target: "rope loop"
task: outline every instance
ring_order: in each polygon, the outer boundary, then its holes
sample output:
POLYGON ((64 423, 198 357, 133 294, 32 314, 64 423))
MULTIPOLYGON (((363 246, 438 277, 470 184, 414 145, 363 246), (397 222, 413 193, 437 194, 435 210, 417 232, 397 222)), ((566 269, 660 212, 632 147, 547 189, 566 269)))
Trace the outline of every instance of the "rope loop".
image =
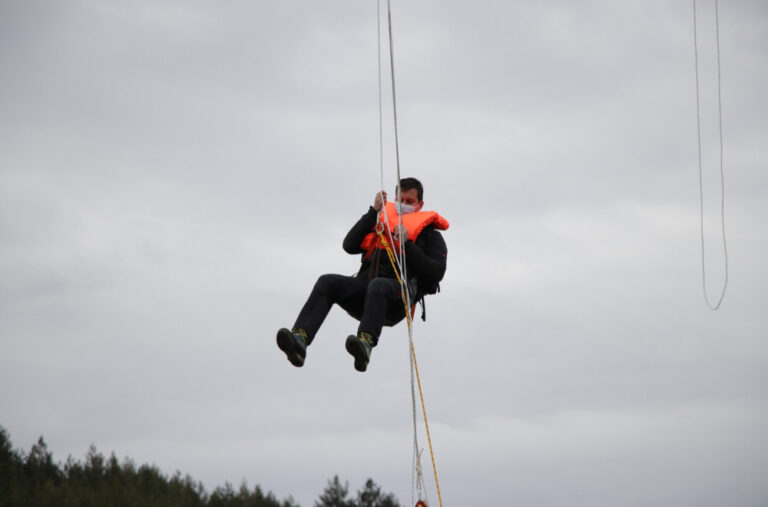
POLYGON ((716 43, 717 116, 719 140, 719 150, 720 196, 720 211, 722 238, 722 245, 724 257, 724 281, 718 301, 713 305, 708 297, 706 273, 704 211, 704 195, 702 149, 701 102, 700 92, 701 82, 699 67, 699 44, 698 37, 696 0, 693 0, 693 25, 696 92, 697 131, 698 153, 698 165, 700 208, 701 275, 703 296, 706 304, 711 310, 715 311, 719 309, 724 299, 728 283, 728 256, 725 225, 725 192, 723 150, 721 77, 720 62, 720 47, 718 1, 714 0, 714 12, 716 43))

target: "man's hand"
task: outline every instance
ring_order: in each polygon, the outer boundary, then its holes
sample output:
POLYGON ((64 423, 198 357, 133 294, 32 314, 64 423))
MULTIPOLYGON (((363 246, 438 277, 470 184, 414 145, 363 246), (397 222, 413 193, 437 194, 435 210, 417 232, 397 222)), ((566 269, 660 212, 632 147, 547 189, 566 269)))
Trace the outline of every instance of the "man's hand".
POLYGON ((394 239, 398 241, 401 244, 405 243, 408 239, 408 229, 403 225, 397 225, 392 232, 394 239))
POLYGON ((384 204, 385 202, 386 204, 387 195, 386 191, 381 191, 376 194, 374 202, 373 207, 377 212, 381 210, 384 204))

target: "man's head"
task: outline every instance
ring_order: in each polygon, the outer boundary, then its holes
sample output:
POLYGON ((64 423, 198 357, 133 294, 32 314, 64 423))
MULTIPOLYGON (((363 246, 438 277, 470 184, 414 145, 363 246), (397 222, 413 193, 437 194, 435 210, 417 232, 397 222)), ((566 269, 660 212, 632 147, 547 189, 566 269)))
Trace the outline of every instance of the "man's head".
POLYGON ((423 187, 420 181, 415 178, 402 178, 396 190, 399 195, 399 202, 402 209, 401 214, 417 211, 420 211, 423 206, 423 187))

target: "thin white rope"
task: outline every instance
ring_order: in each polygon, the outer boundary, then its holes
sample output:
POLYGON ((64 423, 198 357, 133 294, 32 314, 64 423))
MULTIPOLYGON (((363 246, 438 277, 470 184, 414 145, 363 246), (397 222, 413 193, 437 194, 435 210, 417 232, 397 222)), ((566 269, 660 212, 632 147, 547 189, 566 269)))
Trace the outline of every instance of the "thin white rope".
MULTIPOLYGON (((411 483, 411 504, 415 502, 416 490, 419 490, 419 499, 423 490, 426 498, 426 490, 423 479, 418 440, 418 431, 415 368, 412 351, 413 346, 412 322, 409 315, 405 315, 408 322, 408 352, 410 368, 411 399, 412 403, 413 443, 414 444, 411 483)), ((392 97, 396 170, 397 185, 395 197, 395 203, 400 202, 400 164, 395 77, 391 9, 390 1, 387 0, 387 19, 392 97)), ((382 88, 381 65, 380 0, 377 0, 378 65, 379 77, 379 107, 380 129, 380 172, 381 186, 383 190, 383 137, 382 114, 382 88)), ((407 314, 411 306, 410 295, 407 284, 407 269, 404 250, 402 242, 398 241, 399 247, 395 253, 395 260, 401 276, 401 296, 406 302, 405 310, 407 314)), ((386 206, 383 206, 384 220, 389 243, 394 244, 387 214, 386 206)), ((403 227, 402 214, 398 212, 398 226, 403 227)), ((380 191, 381 200, 383 204, 383 196, 380 191)))
POLYGON ((385 203, 385 198, 383 194, 384 190, 384 184, 383 129, 382 81, 381 64, 381 29, 380 0, 376 0, 377 8, 377 60, 378 82, 378 95, 379 117, 379 145, 380 179, 380 186, 379 197, 385 217, 385 222, 388 236, 391 240, 391 231, 389 231, 388 221, 385 203))
MULTIPOLYGON (((396 202, 400 202, 400 188, 399 183, 401 180, 400 161, 396 94, 394 56, 392 27, 391 10, 390 0, 387 0, 387 12, 390 58, 390 67, 393 113, 394 137, 396 161, 397 185, 396 197, 396 202)), ((407 264, 405 260, 404 242, 399 241, 398 256, 402 284, 403 295, 409 310, 411 307, 410 295, 407 284, 407 264)), ((403 225, 403 218, 401 212, 398 215, 398 225, 401 229, 403 225)), ((412 342, 412 334, 409 325, 409 342, 412 342)))
MULTIPOLYGON (((411 504, 415 504, 415 489, 420 491, 423 487, 418 472, 421 468, 418 439, 417 408, 416 402, 415 387, 413 356, 410 348, 409 349, 410 378, 411 388, 412 412, 413 436, 413 457, 411 477, 412 484, 411 493, 411 504)), ((409 347, 410 347, 410 332, 409 334, 409 347)))
MULTIPOLYGON (((382 95, 381 53, 381 28, 380 30, 381 21, 379 0, 376 0, 377 6, 377 56, 378 84, 379 125, 379 151, 380 173, 380 187, 383 192, 384 186, 384 168, 383 145, 383 128, 382 95)), ((380 193, 382 203, 384 202, 383 195, 380 193)))
MULTIPOLYGON (((393 112, 394 138, 396 161, 396 181, 398 182, 396 194, 396 202, 400 202, 400 192, 399 183, 401 179, 398 128, 395 70, 392 27, 391 10, 390 0, 387 0, 387 12, 390 59, 390 68, 393 112)), ((398 254, 404 270, 405 268, 403 245, 401 243, 398 254)), ((402 278, 407 280, 407 272, 401 271, 402 278)), ((402 214, 399 214, 399 226, 403 226, 402 218, 402 214)), ((410 301, 407 306, 410 308, 410 301)))
MULTIPOLYGON (((422 490, 423 480, 420 472, 421 468, 418 440, 417 408, 416 395, 415 367, 413 355, 413 323, 410 315, 406 315, 408 326, 408 352, 410 368, 410 375, 412 406, 412 415, 414 446, 414 461, 412 474, 412 486, 415 478, 417 489, 422 490)), ((397 101, 394 56, 394 46, 392 28, 391 1, 387 0, 387 19, 390 60, 390 69, 392 98, 395 154, 397 179, 396 202, 400 202, 400 181, 401 181, 398 120, 397 115, 397 101)), ((408 285, 407 263, 405 258, 404 241, 398 241, 399 248, 396 256, 401 277, 401 295, 406 302, 405 308, 406 314, 411 310, 411 297, 408 285)), ((402 213, 398 213, 398 225, 401 230, 403 226, 402 213)), ((412 487, 412 494, 411 503, 414 503, 414 492, 412 487)))
POLYGON ((397 110, 397 106, 395 82, 394 62, 393 39, 392 30, 391 11, 390 0, 387 0, 387 9, 388 29, 389 39, 390 61, 391 83, 393 107, 394 127, 394 135, 396 159, 397 180, 398 184, 401 178, 400 173, 400 163, 399 150, 398 131, 397 110))
POLYGON ((725 223, 725 197, 722 120, 722 105, 719 28, 718 1, 714 1, 716 44, 717 94, 718 96, 717 111, 719 134, 719 145, 720 153, 719 164, 721 191, 720 196, 720 209, 722 233, 722 243, 724 255, 724 281, 718 301, 714 306, 710 301, 707 292, 705 249, 704 202, 701 121, 701 108, 698 39, 696 7, 696 0, 693 0, 693 23, 695 66, 697 121, 698 163, 700 202, 700 228, 702 288, 705 302, 710 309, 714 311, 718 310, 723 301, 728 283, 728 256, 725 223))
POLYGON ((415 471, 416 481, 418 488, 418 493, 415 498, 412 490, 412 493, 411 504, 418 500, 424 500, 428 506, 429 500, 427 490, 423 477, 423 472, 421 464, 421 456, 423 453, 423 449, 421 450, 415 450, 415 457, 413 466, 415 471), (421 497, 423 492, 423 498, 421 497))

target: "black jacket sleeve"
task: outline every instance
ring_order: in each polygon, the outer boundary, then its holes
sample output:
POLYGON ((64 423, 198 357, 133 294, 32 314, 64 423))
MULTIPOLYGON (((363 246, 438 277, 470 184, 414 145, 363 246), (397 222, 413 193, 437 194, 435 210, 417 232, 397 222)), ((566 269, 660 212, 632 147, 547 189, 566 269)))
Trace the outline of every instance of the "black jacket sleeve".
POLYGON ((371 206, 367 212, 356 222, 347 234, 343 242, 343 249, 350 254, 355 254, 364 253, 361 244, 366 235, 371 232, 376 223, 378 212, 371 206))
POLYGON ((435 285, 441 281, 446 271, 447 247, 441 233, 432 227, 424 229, 415 242, 408 240, 405 244, 405 248, 407 267, 409 277, 416 277, 420 286, 427 287, 435 285))

